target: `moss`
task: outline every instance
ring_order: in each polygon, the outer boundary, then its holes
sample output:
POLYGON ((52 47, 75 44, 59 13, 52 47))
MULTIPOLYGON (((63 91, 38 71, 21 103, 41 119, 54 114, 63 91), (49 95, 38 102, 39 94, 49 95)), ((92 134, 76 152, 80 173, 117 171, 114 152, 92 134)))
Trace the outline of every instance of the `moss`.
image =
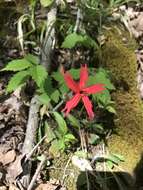
POLYGON ((53 162, 54 169, 52 170, 50 170, 49 175, 50 175, 50 179, 55 179, 60 180, 60 182, 64 183, 64 184, 68 190, 74 190, 78 189, 76 187, 77 180, 80 173, 78 169, 74 167, 72 163, 71 162, 71 154, 68 154, 62 153, 60 157, 59 158, 55 158, 53 162))
POLYGON ((136 57, 134 52, 136 44, 132 39, 130 39, 129 35, 126 31, 120 35, 114 28, 113 30, 106 32, 107 40, 106 44, 104 45, 102 54, 103 60, 102 58, 103 64, 112 72, 113 76, 117 90, 113 94, 113 98, 116 104, 117 116, 114 121, 115 122, 115 126, 117 130, 117 134, 112 136, 112 137, 109 141, 109 147, 112 152, 117 152, 125 156, 125 161, 123 166, 127 171, 132 172, 136 166, 139 160, 142 153, 143 147, 143 116, 142 103, 139 97, 137 86, 136 78, 137 70, 136 57), (126 41, 124 44, 123 39, 124 34, 126 37, 126 41))

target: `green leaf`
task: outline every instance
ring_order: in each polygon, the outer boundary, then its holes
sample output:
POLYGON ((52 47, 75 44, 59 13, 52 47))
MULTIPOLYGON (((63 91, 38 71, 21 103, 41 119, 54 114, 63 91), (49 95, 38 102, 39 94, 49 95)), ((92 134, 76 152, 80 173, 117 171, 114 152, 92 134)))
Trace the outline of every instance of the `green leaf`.
POLYGON ((39 93, 45 93, 50 97, 54 90, 53 85, 52 87, 52 83, 51 76, 48 76, 41 85, 39 89, 38 90, 39 93))
POLYGON ((98 44, 89 36, 85 34, 86 35, 83 35, 75 33, 72 33, 67 36, 66 37, 63 43, 62 44, 62 48, 70 48, 68 49, 74 48, 77 44, 81 44, 86 47, 93 47, 97 49, 98 48, 98 44))
POLYGON ((50 97, 45 93, 44 93, 39 96, 38 97, 39 100, 42 104, 47 105, 48 105, 50 101, 50 97))
POLYGON ((60 152, 59 153, 60 149, 60 145, 58 140, 54 140, 54 142, 53 140, 49 149, 50 154, 51 154, 55 157, 59 156, 60 152))
POLYGON ((49 143, 55 139, 56 139, 56 137, 53 131, 47 122, 45 122, 44 127, 44 132, 46 136, 47 134, 46 142, 49 143))
POLYGON ((32 67, 28 70, 28 71, 32 78, 36 83, 39 88, 42 84, 43 84, 46 79, 48 75, 48 74, 45 68, 41 65, 37 65, 32 67))
POLYGON ((70 49, 76 46, 78 42, 79 43, 80 43, 84 41, 84 37, 83 36, 76 33, 71 33, 73 34, 69 34, 68 37, 67 35, 63 43, 62 44, 62 48, 69 48, 70 49))
POLYGON ((38 57, 31 54, 27 54, 24 58, 28 61, 35 65, 38 65, 39 64, 39 60, 38 57))
POLYGON ((61 139, 58 141, 59 145, 59 149, 63 152, 65 150, 66 146, 65 141, 64 143, 64 139, 61 139))
POLYGON ((58 131, 63 135, 65 135, 67 133, 68 129, 65 121, 61 115, 57 112, 53 112, 53 113, 58 124, 58 131))
POLYGON ((88 83, 87 85, 92 85, 97 83, 104 84, 107 89, 111 90, 115 90, 115 88, 113 84, 111 82, 109 77, 109 73, 104 69, 102 68, 99 68, 95 75, 93 72, 94 76, 89 76, 88 83))
POLYGON ((26 81, 26 80, 28 76, 28 75, 27 71, 21 71, 15 74, 14 75, 10 80, 7 87, 7 92, 11 92, 15 90, 17 89, 15 88, 17 88, 26 81))
POLYGON ((24 59, 19 59, 11 61, 6 65, 7 66, 0 71, 21 71, 28 68, 32 66, 32 65, 28 60, 24 59))
POLYGON ((111 154, 116 157, 121 161, 124 162, 125 160, 124 156, 119 154, 113 153, 111 154))
POLYGON ((100 124, 94 124, 92 127, 96 133, 100 134, 104 134, 105 132, 104 127, 100 124))
POLYGON ((121 156, 117 154, 111 154, 106 158, 116 164, 119 164, 120 161, 124 161, 124 158, 121 156))
POLYGON ((100 137, 98 135, 94 134, 91 133, 89 138, 88 141, 90 144, 95 145, 99 143, 100 139, 100 137))
POLYGON ((88 48, 92 47, 98 49, 99 47, 97 43, 89 36, 87 35, 82 36, 84 37, 84 41, 83 39, 82 44, 83 45, 86 47, 90 47, 88 48))
POLYGON ((114 107, 110 106, 107 106, 106 109, 111 113, 116 114, 116 109, 115 111, 114 107))
POLYGON ((51 95, 52 96, 50 96, 52 100, 56 103, 60 100, 59 99, 60 95, 59 90, 55 90, 51 95))
POLYGON ((108 74, 106 70, 102 68, 100 68, 96 74, 95 77, 95 83, 98 83, 105 84, 105 87, 110 90, 115 90, 115 88, 113 84, 111 82, 109 78, 108 74))
POLYGON ((69 90, 69 88, 64 84, 62 84, 59 88, 59 89, 61 93, 62 94, 66 94, 69 90))
POLYGON ((114 165, 112 161, 108 160, 109 161, 106 161, 107 168, 108 166, 111 170, 114 166, 114 165))
POLYGON ((95 100, 96 100, 100 107, 101 104, 101 108, 103 105, 103 107, 107 106, 110 102, 111 104, 111 96, 108 90, 107 89, 105 90, 101 92, 103 93, 92 94, 94 95, 92 95, 95 100))
POLYGON ((80 126, 80 122, 73 116, 74 115, 68 114, 67 118, 70 122, 70 125, 78 128, 79 130, 80 126))
POLYGON ((80 69, 70 69, 70 71, 69 71, 73 78, 74 79, 76 80, 79 79, 80 75, 80 69))
POLYGON ((64 83, 64 78, 60 72, 58 70, 56 73, 55 71, 52 75, 52 76, 56 81, 60 83, 64 83))
POLYGON ((53 2, 53 0, 40 0, 40 2, 43 7, 47 7, 51 5, 53 2))
POLYGON ((71 142, 72 143, 76 141, 76 137, 75 139, 74 135, 70 134, 66 134, 64 137, 64 142, 66 143, 67 141, 67 143, 71 142))

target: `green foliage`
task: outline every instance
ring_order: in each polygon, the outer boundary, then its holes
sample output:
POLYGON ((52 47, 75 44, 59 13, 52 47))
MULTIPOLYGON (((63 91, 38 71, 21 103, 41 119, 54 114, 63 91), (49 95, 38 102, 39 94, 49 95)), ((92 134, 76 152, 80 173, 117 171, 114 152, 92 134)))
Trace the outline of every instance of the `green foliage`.
POLYGON ((62 44, 62 48, 67 48, 71 49, 75 47, 77 45, 81 45, 87 47, 91 48, 89 47, 97 48, 98 46, 96 42, 91 38, 87 35, 83 35, 75 33, 70 33, 72 34, 67 35, 62 44))
POLYGON ((105 87, 109 90, 115 90, 115 88, 111 82, 110 76, 108 72, 109 71, 104 70, 106 69, 100 68, 99 68, 95 74, 93 73, 95 76, 89 76, 89 79, 88 84, 91 85, 97 83, 105 84, 105 87))
POLYGON ((56 139, 56 136, 53 130, 47 122, 45 122, 44 127, 44 134, 47 135, 46 140, 47 143, 49 143, 56 139))
POLYGON ((126 3, 135 2, 135 3, 139 3, 141 1, 139 0, 110 0, 109 3, 109 7, 114 8, 118 7, 126 3))
POLYGON ((35 65, 33 66, 27 71, 35 82, 36 82, 37 86, 39 87, 43 84, 47 77, 47 72, 43 66, 41 65, 35 65))
POLYGON ((50 101, 50 97, 45 93, 42 93, 42 94, 38 96, 38 98, 41 103, 41 104, 48 105, 50 101))
POLYGON ((26 71, 21 71, 17 73, 16 73, 10 80, 7 87, 7 92, 11 92, 17 89, 20 85, 24 84, 27 79, 28 75, 29 76, 26 71))
POLYGON ((40 0, 40 2, 43 7, 47 7, 51 5, 53 2, 53 0, 40 0))
POLYGON ((39 60, 38 57, 31 54, 26 54, 28 55, 25 55, 24 59, 25 59, 32 64, 37 65, 39 64, 39 60))
POLYGON ((70 145, 76 142, 76 139, 73 134, 69 132, 69 130, 67 126, 67 124, 63 117, 57 112, 53 112, 54 118, 57 124, 57 126, 56 128, 52 128, 50 123, 45 122, 44 127, 44 134, 46 134, 47 135, 46 142, 51 144, 50 148, 49 150, 52 155, 57 156, 59 153, 64 151, 70 147, 70 145))
POLYGON ((51 92, 51 99, 56 103, 58 103, 60 97, 60 93, 59 90, 55 90, 52 94, 51 92))
POLYGON ((69 121, 71 126, 76 127, 78 130, 80 127, 80 123, 78 119, 75 118, 77 117, 72 116, 74 115, 68 114, 67 118, 69 121))
POLYGON ((39 88, 43 85, 47 77, 48 76, 46 71, 44 67, 43 66, 38 64, 38 59, 37 57, 30 54, 29 54, 24 57, 25 58, 19 59, 17 59, 9 62, 4 69, 0 70, 3 71, 11 71, 16 72, 18 73, 14 74, 12 78, 10 80, 7 87, 7 92, 11 92, 15 90, 21 85, 25 83, 29 77, 33 77, 32 78, 36 83, 39 88), (17 72, 18 70, 20 72, 17 72))
POLYGON ((5 68, 0 71, 14 71, 12 72, 16 71, 20 71, 28 68, 32 66, 32 64, 27 60, 23 58, 24 59, 19 59, 10 61, 6 66, 5 68))
POLYGON ((115 166, 113 165, 117 165, 121 162, 124 162, 125 160, 125 159, 122 155, 113 153, 111 154, 109 154, 106 158, 106 165, 111 169, 115 166))
POLYGON ((58 128, 59 133, 63 135, 65 135, 67 132, 68 131, 66 123, 62 116, 57 112, 53 112, 54 116, 55 116, 55 120, 57 121, 59 127, 58 128))

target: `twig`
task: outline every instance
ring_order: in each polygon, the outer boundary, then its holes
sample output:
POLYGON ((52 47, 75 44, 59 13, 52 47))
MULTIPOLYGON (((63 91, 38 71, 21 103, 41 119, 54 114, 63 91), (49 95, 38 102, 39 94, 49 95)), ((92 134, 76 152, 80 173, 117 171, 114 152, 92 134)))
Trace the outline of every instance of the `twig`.
POLYGON ((43 166, 47 159, 46 156, 44 156, 37 168, 35 173, 29 185, 27 190, 31 190, 32 189, 37 178, 43 166))
POLYGON ((31 152, 27 154, 25 161, 29 160, 29 159, 33 154, 34 152, 45 139, 47 136, 46 134, 34 147, 31 151, 31 152))
POLYGON ((90 190, 90 184, 88 175, 88 171, 87 170, 85 171, 86 175, 87 186, 87 190, 90 190))
POLYGON ((78 8, 77 14, 76 23, 73 31, 76 33, 79 29, 79 27, 83 18, 82 16, 81 9, 78 8))
MULTIPOLYGON (((55 170, 60 170, 64 171, 65 169, 63 168, 53 167, 49 167, 46 169, 50 170, 48 169, 55 170)), ((68 169, 66 168, 66 171, 70 171, 71 172, 75 170, 71 169, 68 169)))
POLYGON ((53 108, 53 112, 57 110, 58 110, 58 109, 64 102, 64 100, 62 100, 53 108))
POLYGON ((67 168, 71 160, 71 156, 72 157, 71 155, 67 162, 66 167, 65 165, 63 176, 61 182, 62 186, 64 183, 64 182, 66 174, 67 168))

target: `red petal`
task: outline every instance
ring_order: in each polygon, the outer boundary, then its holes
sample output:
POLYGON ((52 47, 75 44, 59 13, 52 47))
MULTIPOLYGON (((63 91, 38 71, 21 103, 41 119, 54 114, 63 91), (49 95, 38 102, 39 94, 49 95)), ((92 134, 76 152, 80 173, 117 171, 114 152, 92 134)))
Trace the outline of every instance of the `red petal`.
POLYGON ((94 117, 94 113, 92 109, 92 107, 93 107, 91 102, 87 96, 83 96, 82 99, 83 102, 87 112, 90 119, 93 119, 94 117))
POLYGON ((100 92, 106 89, 102 86, 106 86, 103 84, 95 84, 97 85, 93 85, 89 87, 82 89, 82 91, 88 94, 92 94, 100 92))
POLYGON ((72 99, 67 102, 65 107, 62 111, 66 112, 65 115, 67 115, 71 110, 72 109, 77 106, 77 105, 79 102, 81 98, 81 94, 77 93, 79 94, 76 94, 76 95, 72 97, 72 99))
POLYGON ((86 63, 85 65, 82 65, 80 71, 80 79, 79 86, 81 90, 85 85, 88 79, 88 71, 86 63))
POLYGON ((79 86, 78 85, 73 79, 69 72, 66 72, 62 75, 64 75, 64 79, 68 87, 73 91, 77 93, 79 92, 79 86))

